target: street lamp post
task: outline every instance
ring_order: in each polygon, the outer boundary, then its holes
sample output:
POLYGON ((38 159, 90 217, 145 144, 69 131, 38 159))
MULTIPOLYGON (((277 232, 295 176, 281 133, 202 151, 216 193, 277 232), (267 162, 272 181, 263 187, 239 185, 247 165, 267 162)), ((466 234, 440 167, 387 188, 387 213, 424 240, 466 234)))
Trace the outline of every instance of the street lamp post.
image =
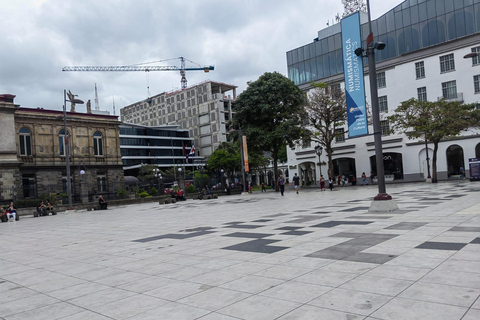
POLYGON ((398 206, 386 192, 383 157, 381 134, 381 130, 380 115, 378 101, 378 92, 376 75, 375 54, 375 50, 383 50, 386 46, 384 43, 380 42, 375 43, 372 28, 371 18, 370 1, 367 0, 369 34, 367 38, 367 46, 366 50, 359 48, 355 49, 355 53, 358 57, 365 51, 368 58, 370 90, 372 110, 374 136, 374 140, 376 161, 378 186, 379 193, 375 196, 370 208, 370 211, 390 211, 397 210, 398 206))
POLYGON ((159 169, 158 168, 154 168, 156 169, 153 169, 154 176, 157 180, 158 189, 157 194, 162 195, 163 195, 163 191, 161 187, 161 180, 163 179, 162 174, 161 174, 159 169))
POLYGON ((64 91, 64 96, 63 115, 64 137, 65 157, 66 161, 67 189, 68 205, 68 209, 71 210, 73 209, 72 195, 71 190, 71 180, 70 173, 71 175, 70 164, 70 154, 69 141, 69 137, 67 129, 66 103, 69 102, 77 104, 83 104, 83 100, 77 99, 67 100, 67 94, 65 89, 64 91))
POLYGON ((315 146, 315 151, 318 156, 319 160, 320 174, 320 178, 322 175, 322 171, 321 156, 323 151, 323 147, 319 144, 317 144, 316 148, 315 146))

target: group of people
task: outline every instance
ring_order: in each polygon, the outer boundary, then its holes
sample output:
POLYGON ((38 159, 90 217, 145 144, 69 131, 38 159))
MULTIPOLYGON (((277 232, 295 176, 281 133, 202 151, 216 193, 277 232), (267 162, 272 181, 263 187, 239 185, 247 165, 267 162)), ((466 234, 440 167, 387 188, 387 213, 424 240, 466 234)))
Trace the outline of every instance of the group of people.
POLYGON ((4 207, 0 207, 0 218, 1 222, 13 221, 17 221, 19 218, 17 214, 17 208, 15 207, 13 202, 11 202, 7 208, 7 209, 2 208, 4 207))
POLYGON ((47 200, 45 201, 41 201, 39 205, 38 205, 36 209, 38 216, 48 216, 50 212, 53 215, 57 214, 55 213, 53 205, 47 200))

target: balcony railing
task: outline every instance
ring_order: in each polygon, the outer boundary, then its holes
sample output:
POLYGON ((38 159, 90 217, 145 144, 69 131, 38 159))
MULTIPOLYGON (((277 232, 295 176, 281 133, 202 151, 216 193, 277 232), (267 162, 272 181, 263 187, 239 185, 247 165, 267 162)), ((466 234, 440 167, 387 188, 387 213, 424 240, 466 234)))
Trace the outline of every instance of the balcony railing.
POLYGON ((445 99, 445 100, 450 102, 457 101, 463 103, 464 101, 463 96, 463 92, 457 92, 456 94, 452 94, 439 97, 438 96, 438 100, 445 99))

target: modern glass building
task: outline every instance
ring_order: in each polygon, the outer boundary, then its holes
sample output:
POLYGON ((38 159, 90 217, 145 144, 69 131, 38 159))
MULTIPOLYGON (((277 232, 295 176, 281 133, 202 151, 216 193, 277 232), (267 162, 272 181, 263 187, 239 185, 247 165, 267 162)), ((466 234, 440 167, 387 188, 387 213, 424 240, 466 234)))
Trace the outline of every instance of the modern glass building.
MULTIPOLYGON (((378 62, 398 57, 410 52, 434 46, 480 32, 480 0, 406 0, 377 19, 372 21, 372 30, 375 36, 375 40, 386 44, 385 50, 376 52, 376 61, 378 62)), ((318 37, 311 43, 287 52, 288 77, 296 84, 300 85, 330 77, 339 74, 343 74, 343 62, 340 23, 318 32, 318 37)), ((361 19, 361 39, 366 39, 368 32, 367 17, 365 13, 361 19)), ((366 47, 365 40, 363 40, 362 47, 366 47)))
MULTIPOLYGON (((471 52, 480 53, 480 0, 406 0, 371 22, 375 41, 387 44, 383 51, 375 50, 378 95, 382 133, 382 139, 385 173, 388 180, 419 181, 426 178, 433 151, 433 144, 426 148, 423 139, 411 140, 404 134, 391 134, 387 117, 404 101, 413 98, 423 101, 436 101, 440 99, 480 104, 480 57, 463 58, 471 52), (427 150, 430 157, 427 161, 427 150)), ((337 23, 319 31, 314 41, 286 53, 289 78, 303 90, 310 91, 314 82, 322 82, 342 91, 345 87, 341 24, 337 23)), ((376 174, 373 128, 369 126, 367 135, 350 138, 347 126, 339 125, 335 130, 337 137, 333 147, 334 175, 342 174, 359 179, 363 172, 376 174)), ((480 131, 471 129, 452 139, 441 142, 439 146, 437 164, 438 179, 455 179, 460 176, 461 168, 468 170, 469 159, 480 157, 480 131)), ((320 169, 318 164, 327 160, 324 154, 319 162, 313 146, 306 143, 301 147, 288 150, 289 174, 299 173, 303 184, 317 184, 321 171, 327 172, 327 165, 320 169)), ((363 49, 368 33, 367 13, 360 12, 360 28, 363 49)), ((371 106, 367 59, 363 59, 364 65, 364 78, 367 106, 371 106)))
POLYGON ((189 131, 185 129, 180 129, 178 125, 172 125, 153 127, 149 127, 141 125, 123 123, 120 127, 120 147, 123 165, 127 175, 131 173, 127 170, 137 170, 143 164, 152 164, 160 167, 167 168, 179 165, 193 166, 198 164, 203 158, 196 155, 189 157, 190 161, 185 162, 185 153, 189 153, 193 144, 194 139, 189 137, 189 131))

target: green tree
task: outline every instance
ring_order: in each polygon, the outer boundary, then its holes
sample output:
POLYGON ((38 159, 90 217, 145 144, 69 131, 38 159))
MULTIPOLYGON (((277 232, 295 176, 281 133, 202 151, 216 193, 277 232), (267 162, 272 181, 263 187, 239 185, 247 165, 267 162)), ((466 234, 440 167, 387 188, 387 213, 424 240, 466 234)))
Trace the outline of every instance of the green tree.
POLYGON ((213 152, 209 157, 207 161, 207 167, 211 170, 219 170, 223 169, 229 172, 233 172, 239 169, 240 165, 240 148, 238 142, 235 146, 232 142, 225 142, 220 145, 218 149, 213 152))
POLYGON ((432 102, 426 101, 420 101, 413 99, 402 102, 400 106, 395 110, 395 114, 387 118, 392 126, 392 131, 397 130, 406 133, 409 139, 413 139, 423 137, 434 145, 432 164, 432 183, 438 182, 437 175, 437 157, 438 145, 443 139, 452 138, 459 135, 462 132, 474 127, 479 127, 480 119, 480 110, 476 109, 476 104, 463 104, 459 102, 450 102, 443 99, 439 101, 432 102))
POLYGON ((296 141, 300 140, 304 136, 305 131, 302 127, 304 117, 305 119, 304 106, 304 96, 303 91, 296 86, 293 82, 284 76, 277 72, 263 74, 258 80, 251 82, 246 90, 240 94, 235 105, 236 111, 233 124, 235 128, 241 128, 242 134, 247 136, 249 153, 255 151, 259 152, 267 151, 271 153, 273 161, 275 175, 275 179, 277 178, 278 156, 281 149, 286 145, 293 147, 296 141))
POLYGON ((306 111, 308 115, 308 119, 312 128, 311 133, 311 140, 320 144, 324 149, 328 159, 328 176, 333 178, 334 174, 332 157, 333 151, 332 146, 338 134, 335 130, 343 127, 347 119, 347 108, 344 93, 340 90, 336 90, 324 83, 316 83, 313 85, 314 89, 308 93, 308 102, 306 107, 306 111))

